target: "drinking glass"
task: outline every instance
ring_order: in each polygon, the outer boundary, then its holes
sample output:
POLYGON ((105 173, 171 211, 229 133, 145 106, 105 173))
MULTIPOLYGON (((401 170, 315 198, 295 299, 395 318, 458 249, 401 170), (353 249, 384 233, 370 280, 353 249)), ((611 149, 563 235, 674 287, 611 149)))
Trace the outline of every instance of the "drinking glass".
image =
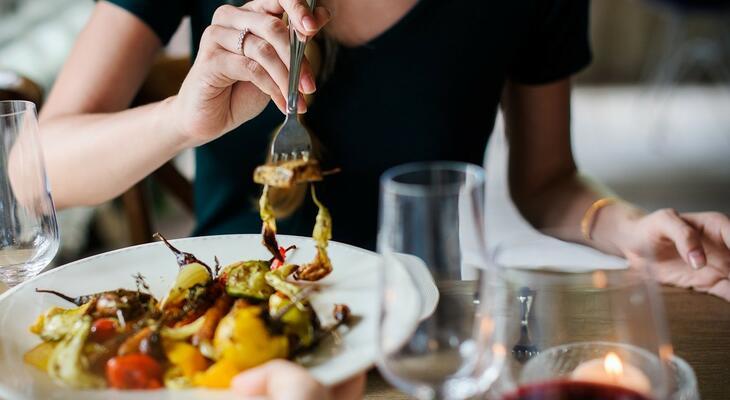
POLYGON ((40 145, 36 109, 34 103, 23 101, 0 101, 0 279, 7 285, 12 287, 35 275, 48 265, 57 252, 59 244, 59 236, 55 211, 46 176, 42 152, 40 145))
POLYGON ((490 398, 503 400, 550 399, 619 400, 675 399, 677 388, 673 386, 672 368, 676 369, 676 358, 669 340, 663 305, 651 272, 651 261, 634 259, 629 269, 577 269, 582 249, 576 248, 572 253, 569 246, 562 250, 562 257, 568 260, 565 264, 548 259, 556 254, 551 250, 560 243, 513 240, 497 245, 492 253, 495 269, 492 290, 501 292, 505 307, 494 312, 508 322, 500 338, 509 355, 500 377, 490 390, 490 398))
MULTIPOLYGON (((496 329, 488 313, 475 308, 473 291, 478 283, 463 278, 481 277, 482 281, 488 281, 487 257, 484 236, 484 200, 485 180, 483 168, 465 163, 434 162, 409 164, 390 169, 381 177, 381 196, 378 239, 378 250, 383 260, 382 270, 381 319, 378 332, 379 354, 377 365, 382 375, 397 388, 419 399, 464 399, 484 393, 497 376, 504 353, 490 349, 496 329)), ((486 307, 491 302, 482 300, 480 307, 486 307)))

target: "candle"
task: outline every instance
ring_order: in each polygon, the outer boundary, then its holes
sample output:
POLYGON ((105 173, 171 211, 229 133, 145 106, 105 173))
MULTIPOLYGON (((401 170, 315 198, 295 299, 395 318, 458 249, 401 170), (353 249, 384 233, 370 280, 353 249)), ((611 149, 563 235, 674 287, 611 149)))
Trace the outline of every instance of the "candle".
POLYGON ((581 364, 575 369, 571 375, 571 380, 614 385, 623 387, 644 394, 649 394, 650 390, 650 383, 648 378, 642 371, 628 363, 624 364, 616 353, 609 352, 604 359, 596 359, 585 362, 581 364))

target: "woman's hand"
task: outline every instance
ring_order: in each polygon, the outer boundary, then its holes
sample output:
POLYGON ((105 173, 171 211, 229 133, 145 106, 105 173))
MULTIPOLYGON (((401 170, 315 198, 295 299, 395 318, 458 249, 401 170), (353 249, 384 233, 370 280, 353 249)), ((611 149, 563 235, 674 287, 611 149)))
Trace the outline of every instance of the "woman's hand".
POLYGON ((671 209, 664 209, 636 219, 633 226, 626 231, 632 232, 624 249, 625 256, 630 260, 638 258, 647 260, 654 265, 653 272, 661 283, 674 285, 712 294, 730 301, 730 218, 722 213, 709 212, 680 214, 671 209))
MULTIPOLYGON (((329 12, 325 7, 318 7, 311 13, 305 0, 254 0, 241 7, 225 5, 218 8, 214 14, 211 25, 203 33, 197 57, 177 96, 171 99, 172 111, 170 115, 190 146, 200 145, 216 138, 258 115, 272 99, 282 112, 285 110, 288 87, 290 48, 289 29, 281 18, 283 13, 287 13, 291 23, 300 34, 312 37, 332 18, 329 12), (248 30, 244 37, 242 49, 238 49, 240 35, 243 30, 248 30)), ((302 66, 300 91, 309 94, 316 90, 313 72, 306 58, 302 66)), ((307 106, 300 95, 299 111, 304 112, 307 106)))
POLYGON ((306 369, 296 364, 282 360, 275 360, 258 367, 239 374, 233 381, 232 385, 234 392, 246 398, 255 397, 261 397, 271 400, 352 400, 361 398, 363 392, 365 379, 364 375, 360 375, 348 381, 328 390, 313 378, 306 369))

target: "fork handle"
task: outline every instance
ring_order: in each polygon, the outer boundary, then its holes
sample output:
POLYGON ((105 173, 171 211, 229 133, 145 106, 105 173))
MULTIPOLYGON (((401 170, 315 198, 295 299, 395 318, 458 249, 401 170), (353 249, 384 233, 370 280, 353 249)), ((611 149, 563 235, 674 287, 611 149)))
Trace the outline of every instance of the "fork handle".
MULTIPOLYGON (((300 40, 296 30, 291 22, 289 23, 290 45, 290 67, 287 104, 287 111, 288 115, 296 115, 299 93, 299 86, 302 61, 307 42, 307 36, 304 40, 300 40)), ((316 4, 316 0, 307 0, 310 10, 314 10, 316 4)))

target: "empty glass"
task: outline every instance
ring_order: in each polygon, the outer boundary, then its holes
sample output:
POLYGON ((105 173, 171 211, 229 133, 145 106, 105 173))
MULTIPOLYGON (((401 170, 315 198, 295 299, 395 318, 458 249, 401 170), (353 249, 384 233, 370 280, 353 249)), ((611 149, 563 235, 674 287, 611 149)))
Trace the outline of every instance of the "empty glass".
MULTIPOLYGON (((463 399, 484 393, 496 378, 504 352, 494 352, 489 349, 496 326, 487 313, 477 313, 473 301, 476 281, 464 281, 466 277, 488 274, 483 215, 485 180, 483 169, 471 164, 440 162, 403 165, 387 171, 381 179, 381 195, 378 250, 383 257, 382 314, 379 329, 379 354, 378 367, 382 375, 397 388, 419 399, 463 399)), ((482 301, 482 308, 490 301, 482 301)))
POLYGON ((35 275, 48 265, 56 253, 59 245, 59 236, 55 211, 46 176, 42 152, 40 145, 36 109, 34 103, 22 101, 0 101, 0 279, 7 285, 12 287, 35 275))

